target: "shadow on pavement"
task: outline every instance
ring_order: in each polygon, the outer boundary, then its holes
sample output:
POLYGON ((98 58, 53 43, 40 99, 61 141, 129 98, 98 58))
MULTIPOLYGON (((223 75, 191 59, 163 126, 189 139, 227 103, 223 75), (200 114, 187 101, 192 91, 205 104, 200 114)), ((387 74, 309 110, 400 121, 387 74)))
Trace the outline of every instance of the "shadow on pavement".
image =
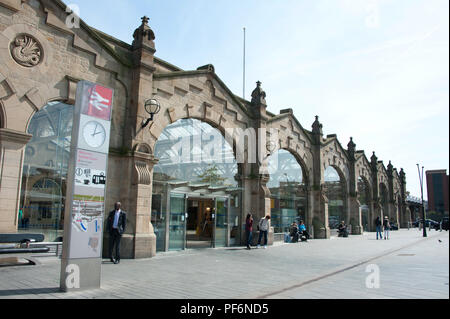
POLYGON ((40 288, 20 289, 4 290, 0 290, 0 296, 8 296, 27 295, 32 295, 47 294, 64 293, 60 290, 59 286, 58 288, 40 288))

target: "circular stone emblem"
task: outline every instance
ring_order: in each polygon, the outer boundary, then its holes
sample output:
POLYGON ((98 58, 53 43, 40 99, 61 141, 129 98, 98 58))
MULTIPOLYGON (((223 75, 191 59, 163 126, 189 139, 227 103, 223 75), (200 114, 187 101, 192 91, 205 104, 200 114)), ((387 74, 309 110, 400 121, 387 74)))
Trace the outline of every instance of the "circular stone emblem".
POLYGON ((25 34, 19 34, 12 42, 10 46, 11 54, 15 61, 19 64, 26 67, 32 67, 38 65, 42 59, 43 53, 42 48, 38 41, 33 37, 29 35, 25 34))

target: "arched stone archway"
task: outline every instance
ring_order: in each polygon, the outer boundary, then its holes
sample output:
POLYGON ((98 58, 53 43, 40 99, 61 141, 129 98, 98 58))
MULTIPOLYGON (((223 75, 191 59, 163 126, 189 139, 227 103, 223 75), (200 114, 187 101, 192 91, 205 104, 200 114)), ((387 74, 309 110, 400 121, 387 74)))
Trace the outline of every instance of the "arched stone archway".
POLYGON ((65 199, 67 187, 66 183, 69 163, 71 156, 70 152, 72 132, 73 106, 57 101, 47 103, 40 111, 34 114, 28 126, 28 132, 32 137, 25 147, 25 154, 23 163, 21 180, 22 182, 19 200, 19 206, 23 213, 23 219, 28 221, 27 226, 28 231, 41 232, 46 235, 46 241, 53 241, 58 237, 62 236, 65 199), (48 192, 57 188, 59 193, 48 192))
POLYGON ((2 101, 0 101, 0 129, 6 127, 6 115, 4 107, 2 101))
POLYGON ((308 178, 305 173, 304 164, 293 154, 289 150, 281 149, 272 154, 268 159, 267 172, 269 179, 267 183, 267 187, 270 192, 272 224, 275 233, 282 233, 289 232, 290 226, 295 220, 298 224, 301 219, 304 222, 308 230, 312 228, 312 219, 310 211, 308 188, 308 178))
POLYGON ((220 131, 206 122, 190 118, 179 120, 167 126, 161 133, 154 147, 153 155, 157 164, 153 166, 152 187, 152 210, 151 219, 156 237, 156 250, 161 251, 185 249, 185 248, 226 246, 240 243, 240 224, 243 219, 242 202, 242 191, 236 178, 238 174, 238 166, 231 146, 225 139, 220 131), (225 198, 221 203, 217 198, 225 198))
POLYGON ((328 200, 328 215, 329 225, 330 229, 336 229, 341 221, 344 221, 348 225, 350 221, 350 213, 348 207, 348 195, 347 188, 348 190, 347 182, 343 173, 339 168, 333 165, 330 165, 325 169, 324 174, 324 185, 325 195, 328 200))
POLYGON ((372 202, 371 198, 372 196, 369 181, 363 176, 359 176, 358 181, 357 187, 358 201, 360 205, 361 215, 361 221, 364 231, 370 231, 373 227, 373 221, 372 210, 371 205, 372 207, 372 202))
POLYGON ((361 220, 364 231, 375 231, 375 226, 374 222, 375 218, 374 213, 373 188, 373 178, 370 163, 363 152, 359 151, 356 155, 355 168, 355 177, 357 181, 357 189, 358 199, 361 209, 361 220), (361 197, 363 191, 364 193, 364 203, 361 202, 361 197))

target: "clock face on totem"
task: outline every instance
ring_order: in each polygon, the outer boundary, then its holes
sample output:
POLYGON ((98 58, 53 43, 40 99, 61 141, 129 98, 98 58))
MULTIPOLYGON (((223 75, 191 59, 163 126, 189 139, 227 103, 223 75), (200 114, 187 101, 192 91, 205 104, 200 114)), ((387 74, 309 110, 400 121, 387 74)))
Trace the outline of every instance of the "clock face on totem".
POLYGON ((104 126, 99 122, 94 120, 91 120, 84 125, 82 133, 84 139, 87 144, 88 145, 93 148, 98 148, 102 146, 105 142, 106 138, 106 130, 104 126))

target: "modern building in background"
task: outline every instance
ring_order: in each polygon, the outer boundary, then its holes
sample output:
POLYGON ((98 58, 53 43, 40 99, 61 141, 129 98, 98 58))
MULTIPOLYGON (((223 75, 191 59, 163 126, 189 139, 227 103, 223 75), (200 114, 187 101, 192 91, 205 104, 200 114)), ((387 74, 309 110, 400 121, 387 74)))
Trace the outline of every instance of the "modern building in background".
MULTIPOLYGON (((271 113, 266 102, 266 93, 258 80, 250 100, 242 99, 231 91, 215 72, 215 67, 200 60, 196 70, 184 70, 155 56, 156 50, 156 37, 146 16, 135 30, 130 30, 134 40, 130 45, 89 26, 82 19, 78 28, 66 23, 69 15, 66 4, 59 0, 0 0, 0 204, 0 233, 29 232, 44 233, 48 242, 63 235, 69 159, 74 156, 70 150, 77 82, 85 80, 114 90, 108 165, 106 177, 105 215, 119 200, 127 214, 127 228, 121 242, 123 258, 144 258, 154 256, 157 251, 182 250, 188 248, 242 245, 246 214, 253 213, 255 220, 272 214, 272 226, 269 232, 269 242, 279 239, 293 221, 303 219, 313 238, 330 238, 331 230, 340 220, 350 225, 352 234, 360 234, 364 230, 373 230, 375 217, 387 216, 401 227, 407 227, 411 214, 406 202, 406 177, 403 169, 397 170, 390 161, 387 166, 372 151, 357 150, 353 138, 345 137, 346 145, 342 144, 335 134, 324 135, 319 117, 308 120, 308 129, 301 124, 290 108, 271 113), (144 105, 150 100, 157 100, 161 110, 147 127, 143 125, 149 117, 144 105), (227 135, 228 129, 246 133, 241 140, 240 134, 227 135), (261 153, 255 154, 246 150, 256 145, 261 153)), ((107 233, 102 247, 107 250, 107 233)), ((102 96, 90 96, 98 101, 102 96)))
POLYGON ((432 170, 426 171, 427 190, 428 198, 428 210, 447 214, 449 213, 449 175, 447 175, 447 170, 442 169, 440 170, 432 170))

